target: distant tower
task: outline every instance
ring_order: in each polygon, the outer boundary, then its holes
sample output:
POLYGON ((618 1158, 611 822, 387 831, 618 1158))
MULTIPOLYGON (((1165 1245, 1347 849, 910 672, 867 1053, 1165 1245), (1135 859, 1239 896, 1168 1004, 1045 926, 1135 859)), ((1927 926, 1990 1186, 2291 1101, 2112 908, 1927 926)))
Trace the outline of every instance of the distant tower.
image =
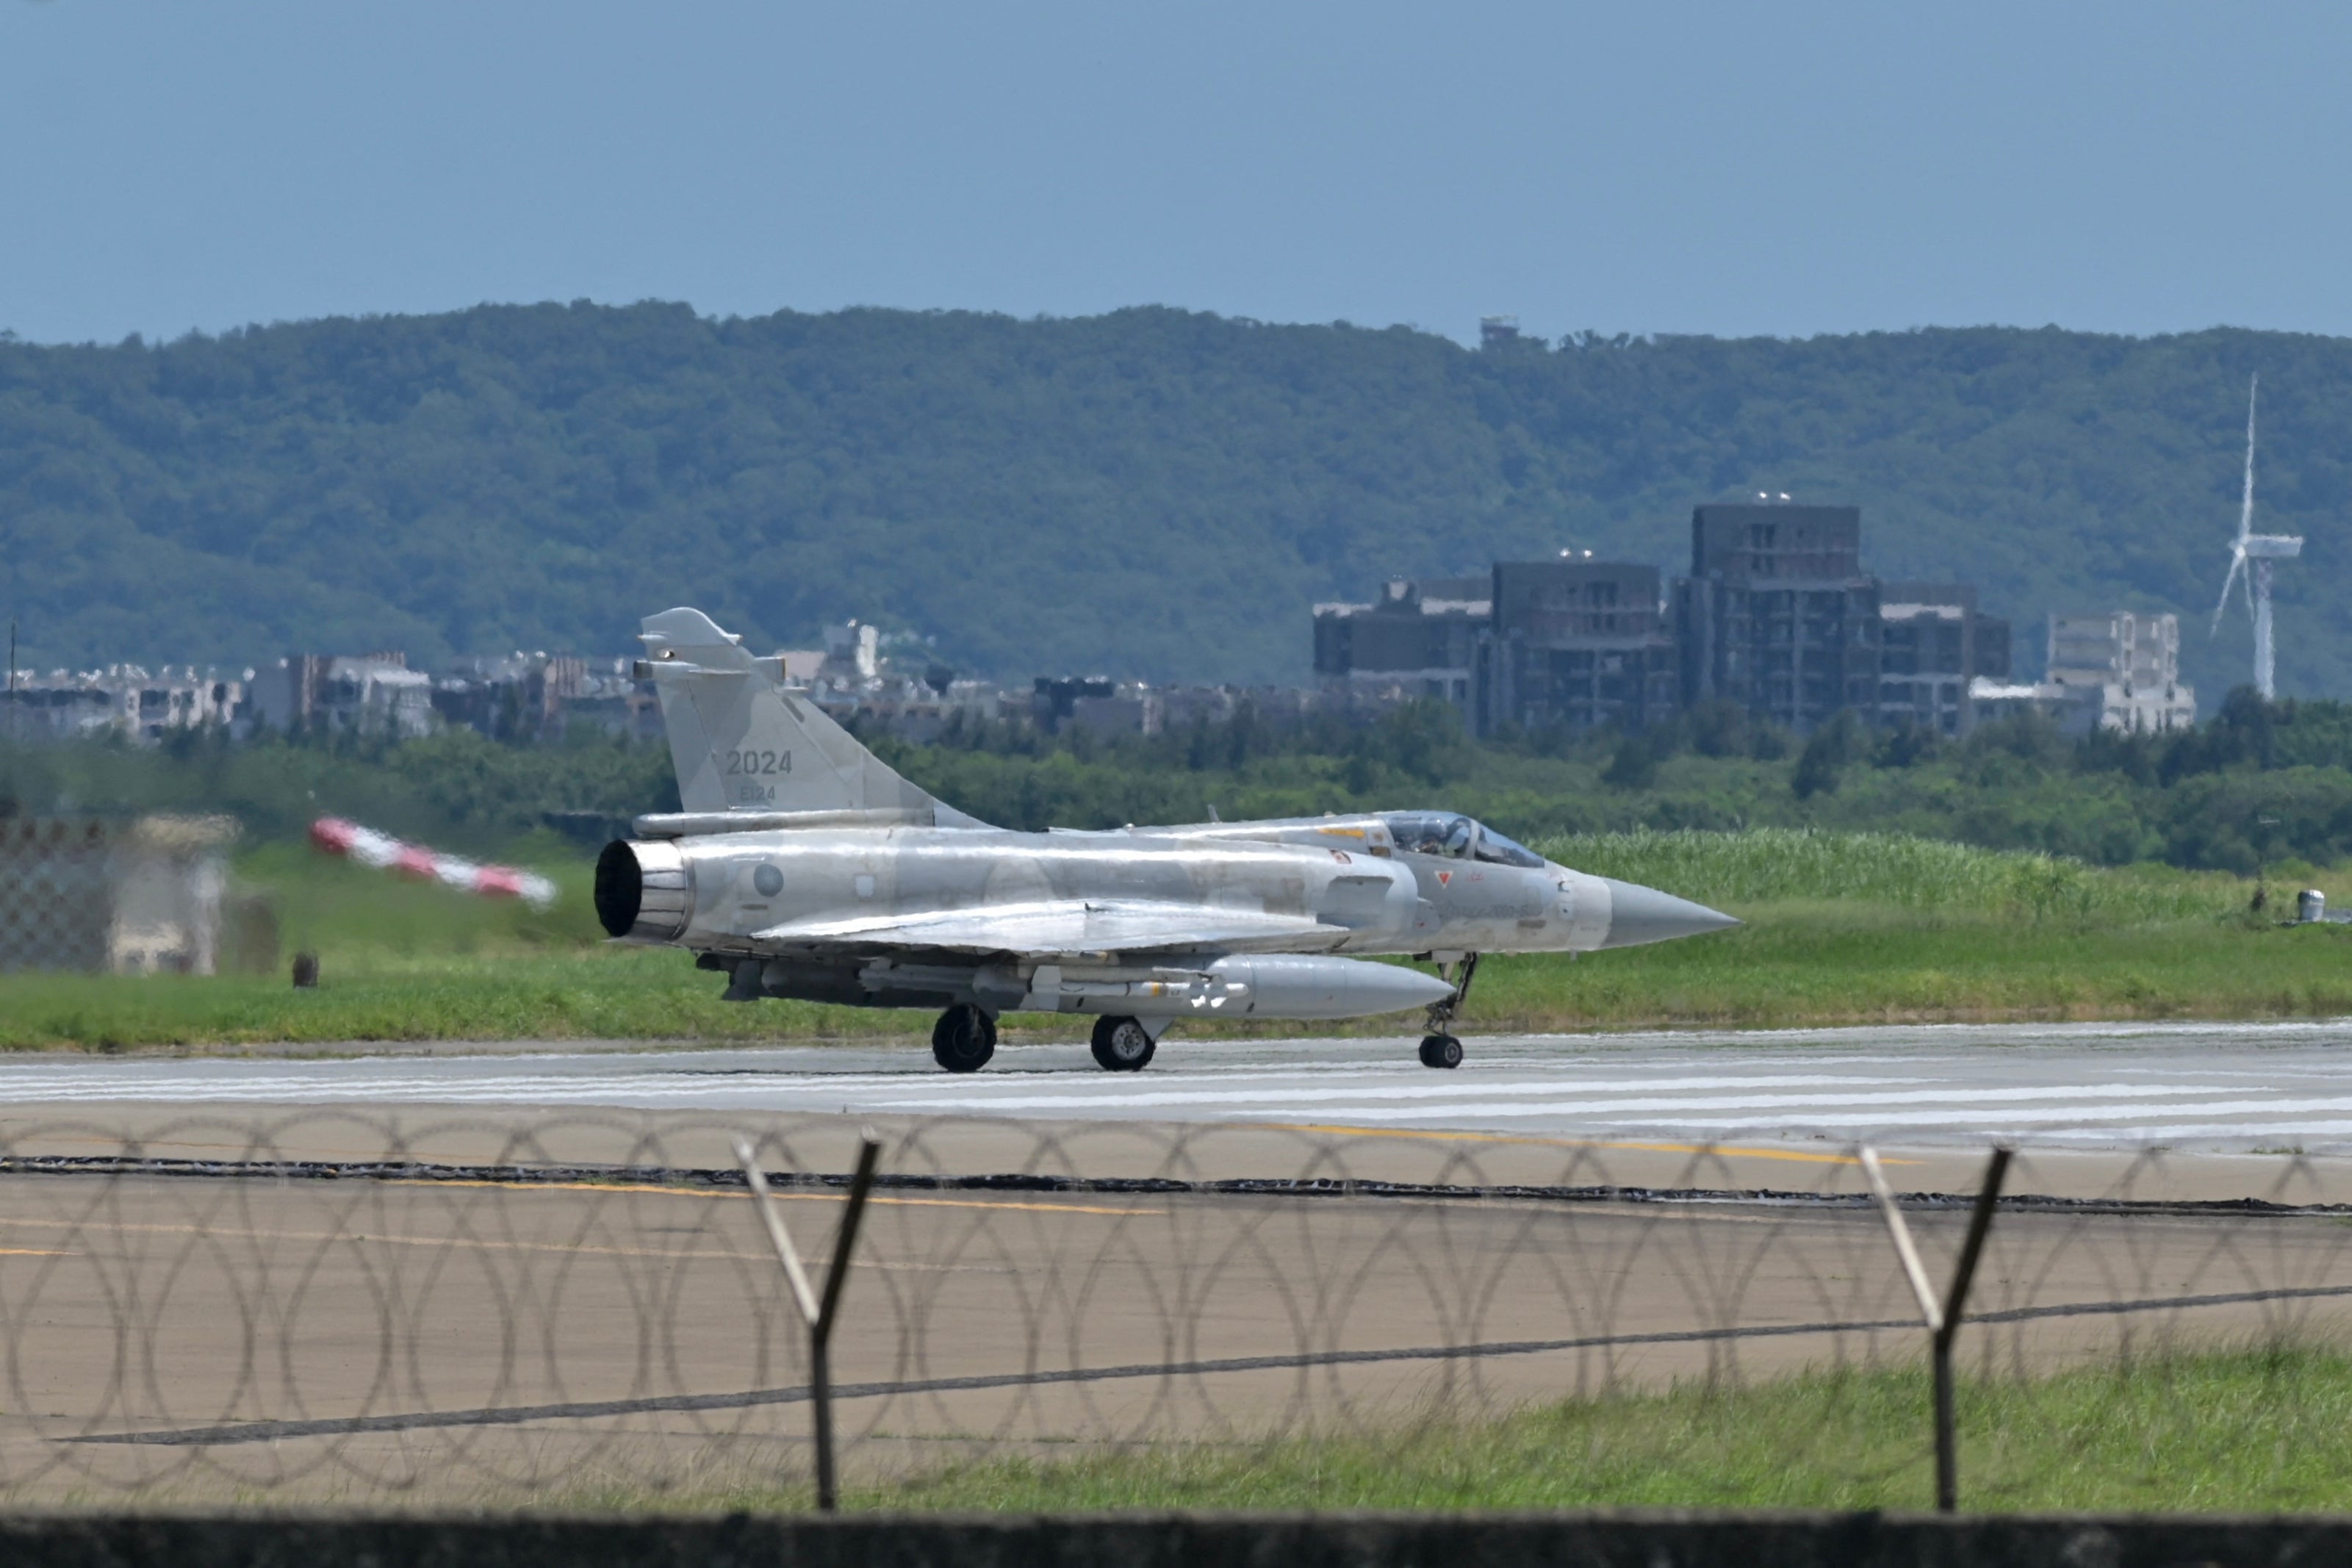
POLYGON ((2245 590, 2253 625, 2253 683, 2265 702, 2274 699, 2274 658, 2272 596, 2273 561, 2298 557, 2305 540, 2300 536, 2256 535, 2252 532, 2254 500, 2255 416, 2258 374, 2250 384, 2246 452, 2241 517, 2230 566, 2213 619, 2213 632, 2218 633, 2232 585, 2245 572, 2245 590))
POLYGON ((1517 317, 1514 315, 1492 315, 1480 318, 1481 347, 1491 347, 1517 341, 1521 335, 1517 317))

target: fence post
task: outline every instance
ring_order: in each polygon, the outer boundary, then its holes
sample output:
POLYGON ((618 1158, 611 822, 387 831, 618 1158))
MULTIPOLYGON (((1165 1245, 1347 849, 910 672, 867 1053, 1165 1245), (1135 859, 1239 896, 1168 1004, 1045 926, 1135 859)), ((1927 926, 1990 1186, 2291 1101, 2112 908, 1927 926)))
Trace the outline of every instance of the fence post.
POLYGON ((862 1133, 859 1156, 835 1238, 834 1253, 821 1297, 814 1290, 793 1246, 780 1209, 749 1142, 737 1140, 734 1150, 786 1278, 795 1307, 808 1330, 818 1510, 829 1513, 837 1510, 837 1480, 832 1417, 829 1346, 865 1206, 874 1181, 882 1145, 870 1130, 862 1133))
POLYGON ((1969 1226, 1944 1301, 1938 1302, 1875 1151, 1865 1145, 1859 1150, 1859 1159, 1887 1226, 1892 1241, 1930 1334, 1937 1476, 1937 1510, 1945 1513, 1957 1510, 1957 1440, 1952 1370, 1953 1351, 1968 1298, 2013 1151, 1996 1144, 1971 1212, 1969 1226))

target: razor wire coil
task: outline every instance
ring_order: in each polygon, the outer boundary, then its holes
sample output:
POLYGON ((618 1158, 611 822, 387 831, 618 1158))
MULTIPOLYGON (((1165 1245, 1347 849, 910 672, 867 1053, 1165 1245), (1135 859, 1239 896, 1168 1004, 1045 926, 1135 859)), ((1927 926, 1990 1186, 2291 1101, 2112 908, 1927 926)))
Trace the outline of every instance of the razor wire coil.
MULTIPOLYGON (((805 1336, 729 1149, 748 1140, 812 1268, 826 1258, 856 1137, 843 1119, 584 1114, 446 1117, 317 1112, 12 1120, 0 1142, 0 1494, 33 1500, 80 1498, 538 1500, 793 1490, 810 1474, 805 1336)), ((864 1485, 994 1458, 1069 1456, 1160 1442, 1250 1446, 1299 1434, 1363 1435, 1567 1402, 1915 1364, 1924 1345, 1916 1310, 1849 1152, 1590 1145, 1537 1139, 1426 1140, 1266 1128, 941 1120, 891 1123, 831 1355, 842 1463, 864 1485)), ((2285 1155, 2260 1167, 2259 1192, 2218 1197, 2160 1151, 2105 1162, 2026 1152, 2009 1180, 1960 1341, 1972 1376, 2028 1379, 2093 1363, 2160 1366, 2173 1347, 2341 1339, 2352 1291, 2352 1187, 2326 1158, 2285 1155)), ((1947 1270, 1971 1194, 1956 1182, 1911 1185, 1891 1172, 1935 1270, 1947 1270)), ((1917 1451, 1835 1457, 1865 1473, 1916 1460, 1917 1451)))

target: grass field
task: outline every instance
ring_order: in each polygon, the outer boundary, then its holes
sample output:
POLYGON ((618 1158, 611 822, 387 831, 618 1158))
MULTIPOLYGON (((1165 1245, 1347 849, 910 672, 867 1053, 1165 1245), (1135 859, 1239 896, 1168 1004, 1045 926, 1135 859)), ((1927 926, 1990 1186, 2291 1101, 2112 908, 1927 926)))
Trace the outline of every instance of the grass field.
MULTIPOLYGON (((1765 827, 1738 833, 1641 831, 1549 837, 1533 846, 1556 862, 1592 873, 1653 886, 1719 907, 1828 901, 1990 916, 2038 925, 2065 922, 2138 923, 2212 917, 2243 910, 2249 894, 2243 880, 2225 873, 2191 874, 2159 866, 2115 871, 2042 853, 1992 850, 1913 836, 1765 827)), ((2298 865, 2291 869, 2306 879, 2316 873, 2298 865)))
MULTIPOLYGON (((1565 863, 1661 887, 1742 915, 1743 929, 1689 941, 1581 957, 1496 958, 1483 969, 1465 1023, 1471 1032, 1706 1025, 1756 1027, 1875 1021, 2320 1016, 2352 1014, 2352 925, 2285 929, 2245 914, 2248 884, 2225 875, 2092 868, 2074 862, 1885 836, 1765 830, 1740 835, 1634 833, 1552 841, 1542 847, 1565 863)), ((318 952, 325 981, 317 991, 293 992, 283 973, 197 978, 16 975, 0 978, 0 1048, 230 1047, 257 1042, 593 1037, 745 1041, 922 1036, 929 1015, 718 999, 724 983, 676 951, 620 951, 603 942, 588 906, 588 868, 550 851, 536 859, 564 889, 559 906, 544 913, 390 879, 288 847, 268 847, 241 859, 238 879, 274 898, 287 948, 318 952)), ((1007 1037, 1080 1037, 1080 1020, 1011 1015, 1007 1037)), ((1412 1034, 1409 1016, 1340 1026, 1355 1034, 1412 1034)), ((2282 890, 2312 881, 2336 896, 2334 879, 2299 867, 2282 890)), ((1244 1033, 1328 1033, 1333 1027, 1268 1025, 1244 1033)))
MULTIPOLYGON (((1298 1437, 1255 1445, 1166 1445, 1064 1460, 995 1459, 958 1467, 844 1498, 852 1509, 1013 1512, 1171 1509, 1431 1510, 1639 1506, 1926 1509, 1932 1504, 1932 1451, 1924 1368, 1812 1373, 1723 1393, 1694 1385, 1665 1394, 1567 1402, 1475 1425, 1433 1421, 1385 1436, 1298 1437)), ((2081 1370, 2038 1381, 1963 1382, 1958 1395, 1962 1507, 1971 1510, 2082 1510, 2187 1511, 2340 1510, 2352 1504, 2352 1358, 2324 1349, 2286 1348, 2216 1352, 2081 1370)), ((806 1506, 797 1496, 779 1496, 749 1506, 806 1506)))

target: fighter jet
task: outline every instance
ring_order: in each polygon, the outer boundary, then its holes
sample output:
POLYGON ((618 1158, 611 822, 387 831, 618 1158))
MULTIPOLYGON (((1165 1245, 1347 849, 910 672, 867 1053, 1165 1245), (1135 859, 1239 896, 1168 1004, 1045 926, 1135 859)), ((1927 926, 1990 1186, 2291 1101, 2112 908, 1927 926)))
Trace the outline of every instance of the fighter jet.
POLYGON ((688 947, 702 968, 728 975, 728 999, 791 998, 867 1006, 940 1009, 931 1047, 940 1068, 969 1073, 990 1061, 1005 1011, 1093 1015, 1093 1057, 1111 1071, 1141 1070, 1180 1019, 1337 1019, 1427 1009, 1419 1058, 1433 1068, 1458 1067, 1463 1047, 1450 1030, 1483 955, 1622 948, 1735 926, 1733 918, 1658 890, 1559 867, 1465 816, 1432 810, 1086 831, 1013 832, 988 826, 927 795, 883 763, 798 690, 785 687, 781 658, 756 658, 699 610, 677 607, 644 620, 636 677, 654 684, 677 772, 682 811, 635 817, 634 837, 608 844, 595 869, 594 903, 604 928, 619 942, 688 947), (1433 963, 1435 975, 1377 957, 1433 963))

